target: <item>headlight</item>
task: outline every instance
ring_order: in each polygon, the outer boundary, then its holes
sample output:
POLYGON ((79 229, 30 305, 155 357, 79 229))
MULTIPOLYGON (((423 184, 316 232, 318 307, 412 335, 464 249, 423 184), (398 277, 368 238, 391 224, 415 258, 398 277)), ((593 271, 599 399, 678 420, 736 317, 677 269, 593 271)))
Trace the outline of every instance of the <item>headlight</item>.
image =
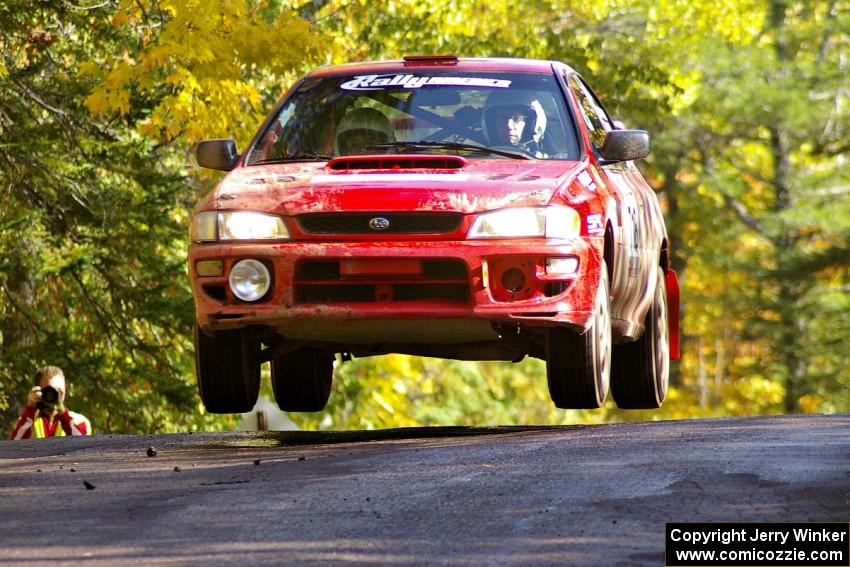
POLYGON ((194 217, 191 229, 191 240, 198 242, 225 240, 272 240, 289 238, 289 233, 281 217, 257 212, 243 211, 227 211, 217 212, 211 211, 200 213, 194 217))
POLYGON ((581 220, 579 214, 573 209, 569 207, 559 206, 551 206, 546 208, 546 237, 553 238, 568 239, 578 237, 581 232, 581 220))
POLYGON ((195 216, 192 220, 190 232, 190 239, 195 242, 208 241, 215 241, 217 238, 217 231, 216 229, 218 212, 202 212, 195 216))
POLYGON ((231 270, 229 278, 229 283, 231 290, 236 297, 244 301, 250 302, 259 300, 264 296, 269 289, 271 284, 271 278, 268 270, 265 265, 258 261, 253 259, 245 259, 236 263, 231 270))
POLYGON ((479 215, 469 232, 468 237, 472 239, 542 237, 567 239, 580 235, 580 217, 573 208, 561 206, 551 206, 549 207, 532 207, 505 209, 479 215))

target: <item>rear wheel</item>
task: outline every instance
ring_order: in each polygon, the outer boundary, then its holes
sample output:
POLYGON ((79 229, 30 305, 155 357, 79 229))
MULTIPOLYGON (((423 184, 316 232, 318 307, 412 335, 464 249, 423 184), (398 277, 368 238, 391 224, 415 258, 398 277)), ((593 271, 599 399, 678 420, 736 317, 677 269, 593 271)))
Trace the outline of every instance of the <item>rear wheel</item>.
POLYGON ((310 348, 301 348, 275 358, 271 362, 271 376, 274 394, 278 406, 285 411, 314 412, 323 410, 328 401, 332 385, 333 369, 333 356, 323 351, 310 348))
POLYGON ((625 409, 655 409, 662 405, 668 389, 670 359, 666 283, 663 269, 659 267, 657 271, 657 281, 652 305, 646 316, 644 333, 637 341, 615 346, 612 371, 612 394, 619 407, 625 409))
POLYGON ((592 409, 600 407, 607 396, 610 380, 611 344, 611 328, 609 286, 607 268, 604 262, 601 267, 601 277, 595 300, 593 321, 589 329, 583 334, 579 335, 566 329, 557 327, 549 330, 548 334, 546 362, 549 389, 552 400, 557 407, 567 409, 592 409))
POLYGON ((206 335, 196 324, 194 337, 196 372, 200 396, 207 410, 212 413, 244 413, 250 411, 256 403, 259 391, 260 381, 259 345, 246 338, 244 330, 222 331, 213 336, 206 335))

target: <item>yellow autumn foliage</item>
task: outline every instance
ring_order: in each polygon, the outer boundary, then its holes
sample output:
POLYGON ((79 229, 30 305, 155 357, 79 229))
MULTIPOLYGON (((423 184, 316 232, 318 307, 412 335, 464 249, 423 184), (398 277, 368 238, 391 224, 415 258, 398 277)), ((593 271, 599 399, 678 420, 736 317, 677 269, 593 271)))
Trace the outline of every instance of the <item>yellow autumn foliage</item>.
POLYGON ((240 0, 217 0, 201 2, 190 0, 172 0, 158 3, 122 0, 110 22, 138 39, 138 50, 111 61, 87 61, 82 66, 80 72, 99 81, 84 103, 94 115, 113 114, 127 118, 134 110, 134 100, 154 98, 156 102, 147 115, 136 119, 135 125, 139 132, 155 140, 169 142, 179 138, 189 144, 203 138, 233 136, 245 142, 268 111, 262 97, 269 86, 310 61, 315 62, 321 50, 319 38, 313 33, 309 24, 291 11, 275 11, 264 4, 240 0))

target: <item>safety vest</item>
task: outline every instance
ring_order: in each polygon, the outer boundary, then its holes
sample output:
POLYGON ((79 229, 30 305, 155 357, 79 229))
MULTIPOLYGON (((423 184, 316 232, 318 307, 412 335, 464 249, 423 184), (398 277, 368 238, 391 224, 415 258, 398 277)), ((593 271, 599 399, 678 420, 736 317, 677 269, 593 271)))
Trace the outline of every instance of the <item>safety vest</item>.
MULTIPOLYGON (((33 438, 46 438, 46 432, 43 418, 36 414, 33 424, 33 438)), ((86 432, 91 436, 91 425, 89 420, 84 416, 75 412, 69 411, 69 414, 72 418, 72 424, 86 423, 86 432)), ((57 437, 67 436, 60 422, 57 425, 53 436, 57 437)))

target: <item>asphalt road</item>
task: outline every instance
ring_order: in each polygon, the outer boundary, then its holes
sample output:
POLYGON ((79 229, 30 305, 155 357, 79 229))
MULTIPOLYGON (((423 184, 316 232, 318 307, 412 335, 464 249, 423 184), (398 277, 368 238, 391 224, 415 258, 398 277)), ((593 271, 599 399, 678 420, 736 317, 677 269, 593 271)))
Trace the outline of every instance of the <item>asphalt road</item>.
POLYGON ((662 565, 665 521, 850 521, 850 415, 684 421, 547 428, 442 428, 343 433, 184 434, 157 436, 107 436, 0 443, 0 564, 148 565, 241 563, 245 565, 662 565), (156 448, 156 456, 147 456, 148 447, 156 448))

